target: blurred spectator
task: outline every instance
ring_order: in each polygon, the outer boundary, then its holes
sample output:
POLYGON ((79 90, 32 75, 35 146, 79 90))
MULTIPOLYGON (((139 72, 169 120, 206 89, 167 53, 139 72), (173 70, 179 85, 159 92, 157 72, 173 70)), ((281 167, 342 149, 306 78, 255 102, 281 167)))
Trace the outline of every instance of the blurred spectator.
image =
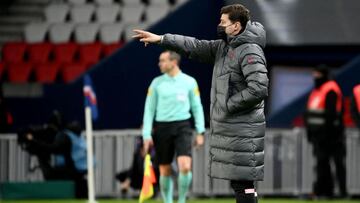
POLYGON ((54 167, 47 159, 43 159, 39 155, 39 163, 46 180, 72 180, 75 184, 75 194, 77 198, 87 198, 87 182, 85 178, 87 173, 86 150, 86 144, 85 140, 81 135, 82 128, 78 122, 74 121, 64 126, 61 114, 56 112, 50 120, 51 125, 57 127, 57 132, 53 141, 50 143, 42 139, 37 139, 37 136, 29 132, 25 135, 28 142, 29 148, 35 149, 46 155, 51 154, 55 154, 55 162, 54 167))
MULTIPOLYGON (((121 184, 120 183, 121 193, 126 194, 130 188, 137 190, 140 190, 142 186, 143 181, 144 167, 144 163, 145 151, 143 147, 143 142, 142 137, 138 137, 137 139, 136 137, 136 146, 135 151, 133 155, 133 159, 131 167, 128 169, 116 174, 116 178, 121 184)), ((159 171, 158 166, 155 165, 154 156, 155 158, 155 150, 153 149, 149 151, 152 158, 152 161, 153 167, 155 171, 156 179, 158 180, 159 176, 159 171)), ((158 190, 158 181, 157 182, 155 186, 155 192, 159 191, 158 190)))
POLYGON ((13 122, 12 116, 11 115, 7 108, 6 103, 3 96, 3 92, 1 82, 0 84, 0 133, 4 133, 8 132, 13 122))
POLYGON ((316 167, 315 171, 316 175, 316 179, 313 188, 314 195, 320 197, 333 197, 334 193, 334 182, 331 170, 330 162, 333 158, 336 168, 336 176, 339 184, 340 194, 342 196, 347 196, 346 185, 346 180, 345 159, 346 151, 344 137, 344 129, 342 116, 343 114, 343 108, 342 93, 337 83, 333 80, 329 79, 328 69, 325 67, 320 67, 314 70, 313 74, 315 81, 315 87, 311 93, 307 105, 307 110, 305 114, 305 122, 307 129, 307 134, 309 141, 314 145, 314 155, 316 159, 316 167))
POLYGON ((353 95, 351 99, 351 111, 352 117, 354 121, 356 126, 360 129, 360 83, 353 88, 353 95))
POLYGON ((13 0, 1 0, 0 3, 0 12, 8 12, 9 8, 14 2, 13 0))

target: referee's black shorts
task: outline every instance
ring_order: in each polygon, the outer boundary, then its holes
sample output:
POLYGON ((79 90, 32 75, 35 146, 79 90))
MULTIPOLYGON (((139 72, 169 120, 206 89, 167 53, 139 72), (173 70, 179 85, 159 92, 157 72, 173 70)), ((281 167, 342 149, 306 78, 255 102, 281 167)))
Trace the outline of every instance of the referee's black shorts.
POLYGON ((161 122, 154 122, 154 131, 152 136, 154 142, 157 160, 158 164, 171 164, 175 154, 178 158, 178 156, 191 156, 192 146, 192 134, 193 136, 191 125, 189 120, 183 120, 185 121, 161 122))

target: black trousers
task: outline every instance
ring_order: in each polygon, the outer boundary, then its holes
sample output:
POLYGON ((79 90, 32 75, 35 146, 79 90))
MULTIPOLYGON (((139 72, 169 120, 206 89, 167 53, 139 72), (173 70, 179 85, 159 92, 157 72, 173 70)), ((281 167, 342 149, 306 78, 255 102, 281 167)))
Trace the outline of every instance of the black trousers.
POLYGON ((257 197, 256 193, 253 193, 257 191, 255 191, 254 182, 252 181, 247 181, 231 180, 230 182, 231 186, 235 193, 236 201, 236 203, 257 203, 257 197), (249 189, 249 193, 244 191, 248 191, 249 189), (254 191, 250 191, 253 189, 254 191))
POLYGON ((313 186, 313 190, 316 196, 323 196, 332 197, 334 194, 334 189, 335 181, 336 179, 339 187, 341 197, 347 195, 346 182, 346 170, 345 163, 346 153, 346 149, 344 140, 339 140, 335 141, 331 140, 323 141, 319 141, 315 139, 313 143, 314 145, 314 154, 316 161, 315 171, 316 175, 316 179, 313 186), (331 171, 331 161, 333 161, 336 169, 335 179, 334 181, 333 175, 331 171))

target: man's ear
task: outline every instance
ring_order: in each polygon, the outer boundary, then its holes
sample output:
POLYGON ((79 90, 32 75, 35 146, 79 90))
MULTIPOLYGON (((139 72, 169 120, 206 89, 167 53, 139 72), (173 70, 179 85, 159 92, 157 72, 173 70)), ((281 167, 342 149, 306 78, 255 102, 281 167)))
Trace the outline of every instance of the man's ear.
POLYGON ((239 31, 242 30, 242 27, 240 22, 236 22, 237 25, 239 29, 239 31))

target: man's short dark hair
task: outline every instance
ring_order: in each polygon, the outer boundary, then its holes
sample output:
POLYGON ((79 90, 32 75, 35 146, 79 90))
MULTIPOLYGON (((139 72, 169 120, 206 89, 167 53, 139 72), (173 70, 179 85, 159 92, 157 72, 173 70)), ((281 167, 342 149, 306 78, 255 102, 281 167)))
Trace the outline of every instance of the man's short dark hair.
POLYGON ((177 52, 169 50, 167 50, 162 53, 169 53, 169 56, 170 60, 176 60, 178 64, 180 64, 181 58, 180 54, 177 53, 177 52))
POLYGON ((314 71, 321 73, 323 76, 324 77, 329 77, 330 73, 329 74, 329 69, 326 65, 322 64, 314 68, 314 71))
POLYGON ((240 23, 244 30, 244 27, 245 29, 247 23, 250 19, 250 11, 244 6, 240 4, 234 4, 230 5, 222 7, 220 14, 227 14, 229 15, 229 19, 233 22, 240 22, 240 23))

